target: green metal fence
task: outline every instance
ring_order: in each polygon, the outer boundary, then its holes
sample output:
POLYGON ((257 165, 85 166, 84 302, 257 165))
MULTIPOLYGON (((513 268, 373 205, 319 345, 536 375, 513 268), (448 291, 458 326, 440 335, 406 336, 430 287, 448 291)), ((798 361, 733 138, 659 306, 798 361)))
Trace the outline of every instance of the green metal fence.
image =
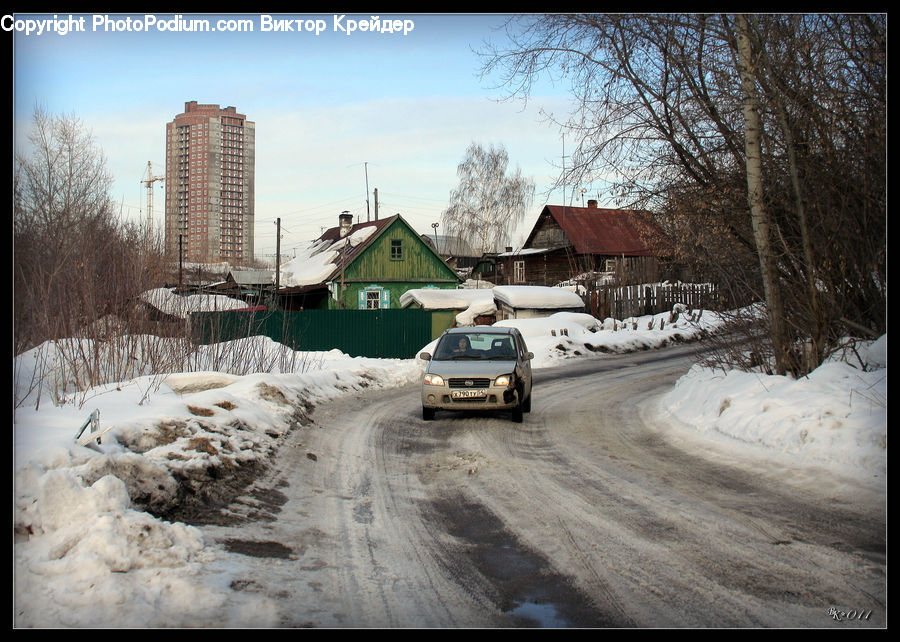
POLYGON ((252 336, 266 336, 297 351, 325 351, 337 348, 348 355, 378 358, 412 358, 424 346, 434 339, 445 328, 432 326, 432 312, 421 309, 382 309, 376 310, 239 311, 199 312, 190 315, 191 338, 195 343, 210 344, 252 336))

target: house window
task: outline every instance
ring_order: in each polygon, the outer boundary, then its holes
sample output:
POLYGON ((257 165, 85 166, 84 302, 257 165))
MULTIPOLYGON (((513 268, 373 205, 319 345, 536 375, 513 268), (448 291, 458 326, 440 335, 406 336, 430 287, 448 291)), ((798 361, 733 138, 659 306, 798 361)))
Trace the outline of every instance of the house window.
POLYGON ((525 283, 525 261, 520 260, 514 262, 514 283, 525 283))
POLYGON ((403 243, 402 239, 391 239, 390 256, 390 260, 403 260, 403 243))
POLYGON ((605 272, 615 272, 617 260, 614 258, 610 259, 605 259, 605 272))
POLYGON ((373 285, 358 291, 358 309, 363 310, 374 310, 390 308, 390 291, 377 285, 373 285))

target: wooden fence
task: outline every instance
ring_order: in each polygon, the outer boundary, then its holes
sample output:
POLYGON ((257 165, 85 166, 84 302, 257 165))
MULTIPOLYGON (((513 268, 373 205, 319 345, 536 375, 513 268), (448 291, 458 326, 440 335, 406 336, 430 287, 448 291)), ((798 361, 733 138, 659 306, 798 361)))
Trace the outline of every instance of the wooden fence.
POLYGON ((657 284, 650 284, 615 286, 601 286, 589 291, 585 302, 592 315, 600 319, 612 317, 621 320, 631 317, 669 312, 675 304, 681 303, 692 309, 719 309, 720 302, 718 288, 713 284, 657 284))

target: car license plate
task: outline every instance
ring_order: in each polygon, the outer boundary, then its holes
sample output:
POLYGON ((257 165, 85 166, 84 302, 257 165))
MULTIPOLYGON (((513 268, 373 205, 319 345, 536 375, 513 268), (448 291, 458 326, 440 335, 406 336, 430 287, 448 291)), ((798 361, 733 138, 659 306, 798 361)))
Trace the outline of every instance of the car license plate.
POLYGON ((451 397, 456 399, 482 398, 486 396, 486 391, 482 389, 477 389, 475 390, 459 390, 451 392, 451 397))

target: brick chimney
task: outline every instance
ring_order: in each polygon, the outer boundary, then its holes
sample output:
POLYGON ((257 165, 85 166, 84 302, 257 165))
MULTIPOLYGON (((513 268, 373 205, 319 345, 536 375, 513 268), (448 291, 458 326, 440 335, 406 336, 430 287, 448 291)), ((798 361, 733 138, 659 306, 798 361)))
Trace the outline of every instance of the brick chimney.
POLYGON ((587 207, 593 209, 598 209, 598 201, 593 199, 589 199, 587 202, 587 207))
POLYGON ((339 217, 339 225, 340 229, 339 233, 341 238, 345 237, 349 233, 353 223, 353 218, 349 211, 343 211, 339 217))

